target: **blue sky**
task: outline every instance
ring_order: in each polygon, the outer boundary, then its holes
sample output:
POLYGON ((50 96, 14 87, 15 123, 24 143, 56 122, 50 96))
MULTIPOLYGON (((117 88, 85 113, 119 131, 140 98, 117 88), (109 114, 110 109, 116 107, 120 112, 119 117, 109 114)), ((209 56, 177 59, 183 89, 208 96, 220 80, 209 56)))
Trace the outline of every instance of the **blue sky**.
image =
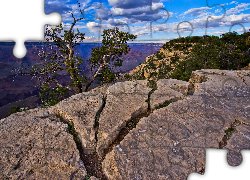
MULTIPOLYGON (((86 34, 84 42, 93 42, 100 41, 103 29, 109 29, 118 26, 120 30, 129 32, 138 36, 136 42, 165 42, 171 39, 180 37, 193 36, 214 35, 220 36, 219 35, 229 31, 235 31, 241 34, 245 31, 249 33, 250 25, 250 4, 248 1, 208 0, 166 0, 168 1, 160 0, 79 0, 80 6, 84 16, 84 19, 78 22, 75 27, 86 34)), ((58 12, 62 15, 63 24, 65 29, 69 28, 73 18, 69 12, 73 12, 74 16, 78 18, 82 17, 76 0, 45 0, 45 13, 58 12)))

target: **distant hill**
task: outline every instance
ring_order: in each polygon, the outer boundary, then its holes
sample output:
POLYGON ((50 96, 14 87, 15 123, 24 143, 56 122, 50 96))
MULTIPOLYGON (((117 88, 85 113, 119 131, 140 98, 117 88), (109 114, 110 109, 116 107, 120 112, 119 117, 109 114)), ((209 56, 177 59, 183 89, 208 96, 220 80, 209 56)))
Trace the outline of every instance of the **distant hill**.
POLYGON ((168 78, 172 78, 181 80, 188 81, 191 75, 192 71, 203 69, 210 69, 233 70, 239 70, 247 67, 250 63, 250 32, 244 33, 240 35, 235 32, 230 32, 223 34, 219 37, 215 36, 200 36, 184 37, 172 40, 164 44, 160 50, 153 54, 147 57, 145 62, 142 63, 134 69, 124 76, 130 80, 147 79, 152 81, 156 81, 159 79, 168 78))

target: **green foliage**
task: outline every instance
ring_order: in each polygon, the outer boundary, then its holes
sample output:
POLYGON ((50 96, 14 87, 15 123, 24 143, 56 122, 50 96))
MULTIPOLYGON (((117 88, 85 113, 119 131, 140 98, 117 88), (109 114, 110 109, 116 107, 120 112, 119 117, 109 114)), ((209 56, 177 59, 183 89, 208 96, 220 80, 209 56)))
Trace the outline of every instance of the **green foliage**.
POLYGON ((163 52, 157 51, 155 54, 157 59, 159 59, 157 60, 165 58, 165 54, 164 56, 163 52))
POLYGON ((226 130, 225 131, 226 134, 228 134, 232 133, 235 129, 236 128, 231 127, 226 130))
MULTIPOLYGON (((118 30, 120 29, 116 27, 113 29, 104 30, 102 35, 103 37, 102 41, 102 45, 103 46, 99 47, 92 48, 91 56, 90 57, 87 61, 90 65, 93 78, 92 81, 93 80, 97 77, 98 82, 107 83, 112 82, 117 79, 116 78, 118 73, 114 72, 115 67, 119 67, 122 66, 123 61, 122 54, 126 55, 130 50, 129 45, 128 47, 127 43, 129 40, 133 40, 132 41, 138 37, 127 32, 123 32, 118 30)), ((89 84, 87 84, 85 88, 86 89, 88 88, 89 84)))
POLYGON ((117 27, 113 29, 104 30, 102 35, 103 37, 101 48, 97 47, 92 49, 91 58, 87 60, 91 73, 91 77, 87 77, 81 67, 83 62, 82 58, 75 55, 77 48, 84 39, 85 34, 78 31, 78 29, 74 32, 74 27, 78 21, 82 21, 83 17, 76 19, 72 12, 73 21, 68 31, 63 28, 62 23, 54 28, 46 27, 45 35, 46 39, 45 48, 39 51, 38 57, 39 55, 41 62, 30 68, 21 68, 21 75, 31 75, 38 78, 40 81, 40 97, 43 103, 43 106, 47 107, 55 104, 61 100, 67 97, 68 94, 74 94, 87 91, 89 86, 95 81, 103 83, 109 83, 114 81, 117 79, 118 73, 114 72, 115 67, 122 66, 123 60, 122 55, 128 53, 130 49, 127 43, 129 40, 133 40, 137 37, 129 33, 120 31, 117 27), (67 72, 70 79, 70 81, 63 85, 59 83, 58 76, 63 72, 67 72))
POLYGON ((68 121, 70 122, 67 122, 68 126, 68 129, 65 131, 68 133, 74 136, 73 137, 73 138, 77 146, 80 145, 81 141, 80 143, 80 140, 78 136, 78 134, 75 130, 74 127, 74 123, 72 121, 68 121))
POLYGON ((187 81, 189 80, 192 72, 193 71, 201 69, 211 69, 238 70, 246 66, 250 63, 250 32, 240 35, 235 32, 227 32, 229 33, 222 34, 221 37, 207 35, 203 36, 183 37, 171 40, 163 45, 162 48, 163 50, 172 52, 175 51, 180 51, 187 56, 183 59, 180 58, 180 55, 175 52, 173 57, 165 57, 160 55, 159 51, 152 55, 147 62, 143 63, 140 70, 135 73, 130 79, 145 79, 144 73, 149 73, 149 77, 146 78, 157 81, 156 80, 164 78, 172 78, 187 81), (169 65, 167 65, 166 61, 159 61, 164 58, 168 60, 169 65), (154 63, 158 61, 157 65, 154 63))
POLYGON ((170 101, 166 101, 156 106, 155 109, 159 109, 165 107, 167 107, 171 102, 170 101))
POLYGON ((249 37, 250 33, 245 33, 241 35, 234 32, 233 33, 229 32, 230 33, 223 34, 221 38, 214 36, 203 36, 203 39, 198 41, 197 45, 194 45, 190 53, 183 62, 179 62, 178 64, 169 77, 187 81, 188 81, 191 75, 192 71, 200 69, 220 69, 235 70, 240 69, 246 66, 250 63, 249 50, 249 45, 247 45, 247 40, 249 37))
POLYGON ((108 83, 115 81, 117 76, 116 73, 111 70, 111 67, 107 66, 106 66, 102 68, 100 72, 100 74, 98 74, 97 79, 99 82, 108 83))
POLYGON ((47 83, 42 84, 42 85, 40 89, 39 97, 40 97, 43 104, 43 105, 41 106, 46 107, 52 106, 56 104, 67 97, 67 89, 64 87, 60 87, 57 85, 53 88, 52 86, 47 83))
POLYGON ((20 108, 20 106, 11 106, 11 111, 10 109, 9 115, 19 112, 25 111, 29 109, 28 107, 20 108))
POLYGON ((87 173, 86 177, 85 175, 85 180, 90 180, 90 177, 93 176, 89 173, 87 173))

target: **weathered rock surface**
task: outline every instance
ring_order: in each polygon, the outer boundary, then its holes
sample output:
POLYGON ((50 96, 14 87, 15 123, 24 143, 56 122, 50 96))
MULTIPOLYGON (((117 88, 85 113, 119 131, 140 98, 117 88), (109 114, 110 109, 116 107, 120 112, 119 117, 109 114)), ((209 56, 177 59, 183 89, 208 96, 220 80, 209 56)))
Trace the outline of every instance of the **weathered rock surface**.
POLYGON ((250 149, 250 145, 249 140, 250 142, 250 137, 249 124, 242 124, 238 126, 237 125, 236 130, 232 135, 227 143, 226 148, 229 150, 228 155, 228 163, 233 166, 237 166, 241 164, 242 160, 242 155, 241 157, 240 150, 243 149, 250 149))
POLYGON ((157 90, 154 91, 150 98, 150 103, 151 109, 154 109, 158 107, 164 103, 167 102, 171 103, 172 102, 182 99, 187 95, 188 91, 189 83, 187 82, 171 79, 159 79, 161 80, 157 81, 157 90))
POLYGON ((98 154, 102 157, 104 155, 105 149, 107 149, 117 137, 120 133, 121 129, 125 127, 127 122, 133 118, 141 114, 146 113, 148 109, 148 105, 146 101, 148 98, 148 94, 151 89, 134 82, 128 81, 120 82, 113 85, 108 88, 107 95, 106 104, 101 114, 100 114, 98 135, 97 150, 98 154))
MULTIPOLYGON (((5 178, 22 179, 83 179, 90 176, 91 167, 98 167, 93 171, 100 171, 101 163, 104 171, 108 178, 117 180, 130 179, 186 179, 190 173, 195 172, 204 173, 205 167, 205 148, 229 148, 228 159, 229 165, 239 165, 242 160, 240 149, 250 149, 250 71, 227 71, 207 69, 193 72, 189 82, 185 82, 173 79, 159 80, 155 91, 148 87, 148 81, 124 82, 99 87, 88 92, 75 95, 47 109, 34 109, 12 115, 0 121, 0 175, 5 178), (75 137, 66 132, 68 124, 71 120, 74 124, 74 129, 78 134, 81 148, 76 147, 75 137), (134 122, 132 131, 123 131, 130 122, 134 122), (171 104, 164 104, 167 100, 171 104), (92 158, 89 162, 87 157, 92 158)), ((91 179, 106 179, 98 175, 97 177, 92 176, 91 179)))
MULTIPOLYGON (((218 148, 221 141, 222 141, 226 131, 237 118, 245 125, 237 127, 239 133, 232 136, 226 148, 231 148, 231 152, 236 152, 240 149, 250 149, 250 143, 250 129, 249 125, 250 89, 249 85, 239 77, 239 73, 244 74, 244 78, 249 79, 249 71, 230 71, 208 70, 194 71, 190 82, 194 84, 195 90, 194 94, 176 102, 172 103, 168 106, 155 111, 147 117, 143 118, 131 132, 108 154, 103 162, 103 168, 110 179, 186 179, 191 172, 196 172, 203 173, 205 166, 205 148, 218 148), (239 135, 243 136, 239 140, 239 135)), ((231 164, 236 164, 239 160, 237 153, 229 153, 228 158, 231 164)))
POLYGON ((56 116, 51 115, 45 110, 34 109, 14 114, 0 121, 0 125, 1 129, 0 134, 0 175, 1 179, 83 179, 87 174, 84 166, 81 160, 75 143, 72 136, 66 132, 67 126, 60 121, 56 116))
POLYGON ((157 81, 157 87, 163 89, 165 88, 163 87, 168 87, 176 91, 181 93, 185 96, 188 95, 188 94, 190 83, 184 81, 173 79, 169 78, 171 79, 161 79, 157 81))
POLYGON ((68 121, 72 121, 74 124, 75 129, 79 134, 79 138, 82 144, 83 149, 86 154, 95 152, 96 145, 95 132, 96 132, 95 125, 95 117, 98 111, 102 106, 103 102, 103 97, 100 93, 96 95, 96 92, 85 92, 87 93, 83 93, 72 96, 60 102, 54 106, 49 109, 53 114, 58 114, 66 120, 68 121))

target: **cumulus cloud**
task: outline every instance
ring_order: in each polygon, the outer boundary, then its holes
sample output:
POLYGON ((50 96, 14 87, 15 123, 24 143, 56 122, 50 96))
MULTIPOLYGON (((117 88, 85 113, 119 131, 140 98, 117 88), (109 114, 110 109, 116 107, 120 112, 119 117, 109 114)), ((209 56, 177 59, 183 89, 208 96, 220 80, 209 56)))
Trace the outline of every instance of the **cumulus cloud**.
POLYGON ((210 9, 212 8, 206 7, 202 7, 198 8, 194 8, 190 9, 189 10, 184 12, 183 14, 186 15, 190 14, 192 16, 200 16, 203 12, 204 14, 204 10, 210 9))
POLYGON ((99 27, 99 24, 95 22, 89 22, 86 24, 87 28, 99 27))
POLYGON ((93 36, 85 36, 85 42, 95 42, 100 40, 96 37, 94 36, 93 36))
MULTIPOLYGON (((115 16, 134 15, 145 14, 155 14, 155 11, 151 11, 153 10, 149 7, 151 6, 144 6, 142 7, 128 9, 118 8, 111 8, 111 13, 115 16)), ((154 4, 154 9, 159 9, 163 7, 163 4, 161 3, 156 3, 158 4, 154 4)))
POLYGON ((68 0, 59 0, 61 1, 55 0, 45 0, 45 13, 48 14, 54 12, 59 12, 57 13, 63 14, 72 10, 71 6, 70 6, 66 4, 70 1, 68 0))
POLYGON ((233 1, 229 4, 239 4, 237 3, 239 2, 233 1))
POLYGON ((221 31, 209 32, 208 31, 209 34, 218 35, 225 34, 227 32, 224 30, 219 30, 221 31))
POLYGON ((245 27, 243 28, 244 27, 241 28, 236 30, 236 32, 249 32, 250 31, 250 27, 245 27))
POLYGON ((242 3, 238 5, 234 8, 232 8, 226 11, 226 13, 227 15, 236 14, 246 10, 250 9, 250 3, 242 3))
POLYGON ((121 24, 123 24, 128 25, 129 23, 128 24, 128 19, 127 18, 119 19, 115 19, 111 18, 106 21, 106 22, 111 25, 114 26, 121 24))
POLYGON ((102 8, 97 8, 96 11, 96 17, 103 20, 108 20, 112 15, 110 9, 109 9, 105 6, 100 7, 102 8))
MULTIPOLYGON (((162 13, 164 6, 161 0, 153 0, 151 5, 151 2, 147 0, 121 0, 123 1, 117 0, 109 0, 109 5, 113 7, 109 9, 108 8, 103 6, 102 8, 96 10, 97 17, 102 19, 103 20, 107 20, 111 18, 113 18, 113 19, 118 17, 127 18, 128 20, 127 22, 133 23, 144 22, 157 21, 161 19, 168 18, 168 14, 166 12, 162 13)), ((174 14, 170 12, 169 15, 170 15, 174 14)))
MULTIPOLYGON (((150 1, 148 0, 135 0, 137 1, 133 0, 108 0, 109 4, 110 5, 114 7, 115 8, 129 9, 134 8, 142 7, 146 6, 150 6, 150 1)), ((160 0, 152 0, 152 3, 156 3, 160 2, 160 0)))

